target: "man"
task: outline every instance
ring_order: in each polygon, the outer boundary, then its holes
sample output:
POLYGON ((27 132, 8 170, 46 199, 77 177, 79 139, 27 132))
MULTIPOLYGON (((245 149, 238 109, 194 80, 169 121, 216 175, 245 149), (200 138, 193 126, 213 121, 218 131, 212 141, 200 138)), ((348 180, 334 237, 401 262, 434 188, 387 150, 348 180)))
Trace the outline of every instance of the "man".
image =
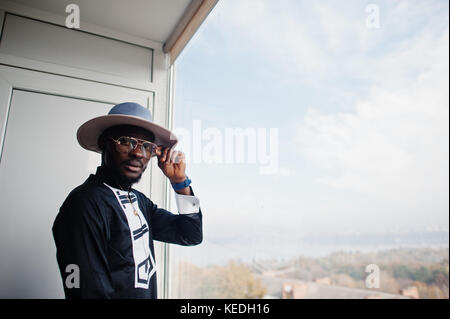
POLYGON ((71 192, 62 205, 52 228, 57 250, 57 259, 63 281, 66 298, 157 298, 156 270, 153 240, 183 245, 198 245, 202 240, 202 215, 199 205, 199 200, 194 195, 190 182, 185 173, 185 158, 183 153, 172 150, 177 142, 176 137, 168 130, 152 122, 150 112, 140 104, 126 102, 114 106, 107 115, 98 117, 86 122, 78 129, 77 137, 82 148, 102 153, 102 162, 95 175, 91 174, 86 181, 71 192), (155 155, 158 160, 158 166, 174 187, 179 214, 174 214, 158 207, 142 193, 132 188, 133 184, 139 181, 150 160, 155 155), (77 279, 72 277, 79 275, 79 286, 77 279))

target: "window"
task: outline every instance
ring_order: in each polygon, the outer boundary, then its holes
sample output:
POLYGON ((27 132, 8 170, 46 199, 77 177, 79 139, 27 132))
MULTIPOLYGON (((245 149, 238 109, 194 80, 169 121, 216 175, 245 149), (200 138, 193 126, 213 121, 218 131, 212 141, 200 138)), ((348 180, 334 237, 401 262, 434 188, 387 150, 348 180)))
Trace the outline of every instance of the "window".
POLYGON ((176 63, 175 130, 180 139, 180 147, 187 155, 187 172, 204 214, 204 241, 199 247, 170 247, 170 298, 448 298, 449 123, 448 78, 448 2, 436 1, 411 4, 406 1, 369 5, 356 1, 343 4, 334 2, 262 1, 224 1, 219 3, 176 63))

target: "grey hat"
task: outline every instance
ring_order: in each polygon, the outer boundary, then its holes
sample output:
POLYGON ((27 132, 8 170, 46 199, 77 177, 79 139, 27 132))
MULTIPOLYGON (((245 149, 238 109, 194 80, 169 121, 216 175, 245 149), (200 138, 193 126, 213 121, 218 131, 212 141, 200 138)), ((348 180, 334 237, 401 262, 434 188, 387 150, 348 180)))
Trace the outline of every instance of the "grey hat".
POLYGON ((130 102, 126 102, 115 105, 107 115, 97 117, 90 120, 81 125, 77 132, 77 138, 79 143, 83 148, 100 153, 102 152, 98 145, 98 140, 103 131, 110 127, 118 125, 131 125, 143 128, 153 133, 155 137, 154 143, 166 147, 172 147, 176 145, 178 141, 176 136, 167 129, 154 123, 153 124, 151 112, 146 108, 137 103, 130 102))

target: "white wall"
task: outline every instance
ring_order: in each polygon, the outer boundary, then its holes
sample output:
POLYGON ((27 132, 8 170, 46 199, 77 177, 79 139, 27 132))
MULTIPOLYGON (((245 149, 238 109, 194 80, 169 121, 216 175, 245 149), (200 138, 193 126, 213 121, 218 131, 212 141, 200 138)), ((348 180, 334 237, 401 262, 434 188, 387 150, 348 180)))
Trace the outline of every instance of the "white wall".
MULTIPOLYGON (((147 40, 86 24, 84 30, 68 29, 62 23, 65 19, 64 13, 60 16, 29 8, 0 2, 0 71, 0 298, 63 298, 62 284, 56 262, 56 252, 51 234, 52 223, 62 202, 72 188, 83 182, 99 163, 99 155, 83 150, 77 143, 75 135, 79 125, 94 116, 106 113, 112 105, 126 101, 134 101, 146 106, 152 111, 155 122, 165 126, 169 123, 168 96, 169 73, 166 56, 162 51, 162 43, 147 40)), ((157 162, 153 162, 137 187, 161 207, 167 207, 166 180, 157 167, 157 162)), ((164 275, 162 258, 165 247, 161 244, 156 244, 160 296, 164 275)))

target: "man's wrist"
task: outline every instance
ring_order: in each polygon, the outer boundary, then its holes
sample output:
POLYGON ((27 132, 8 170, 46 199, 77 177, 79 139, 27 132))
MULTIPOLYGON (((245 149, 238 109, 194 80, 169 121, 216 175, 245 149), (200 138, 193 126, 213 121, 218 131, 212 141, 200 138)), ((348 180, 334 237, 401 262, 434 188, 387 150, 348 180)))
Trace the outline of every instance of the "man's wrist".
POLYGON ((190 194, 190 189, 188 188, 190 185, 192 181, 186 176, 185 180, 181 182, 177 183, 172 183, 172 187, 177 193, 186 195, 190 194))
POLYGON ((175 192, 176 193, 180 195, 184 195, 193 196, 193 194, 191 190, 191 187, 189 186, 186 187, 178 190, 174 190, 175 192))

